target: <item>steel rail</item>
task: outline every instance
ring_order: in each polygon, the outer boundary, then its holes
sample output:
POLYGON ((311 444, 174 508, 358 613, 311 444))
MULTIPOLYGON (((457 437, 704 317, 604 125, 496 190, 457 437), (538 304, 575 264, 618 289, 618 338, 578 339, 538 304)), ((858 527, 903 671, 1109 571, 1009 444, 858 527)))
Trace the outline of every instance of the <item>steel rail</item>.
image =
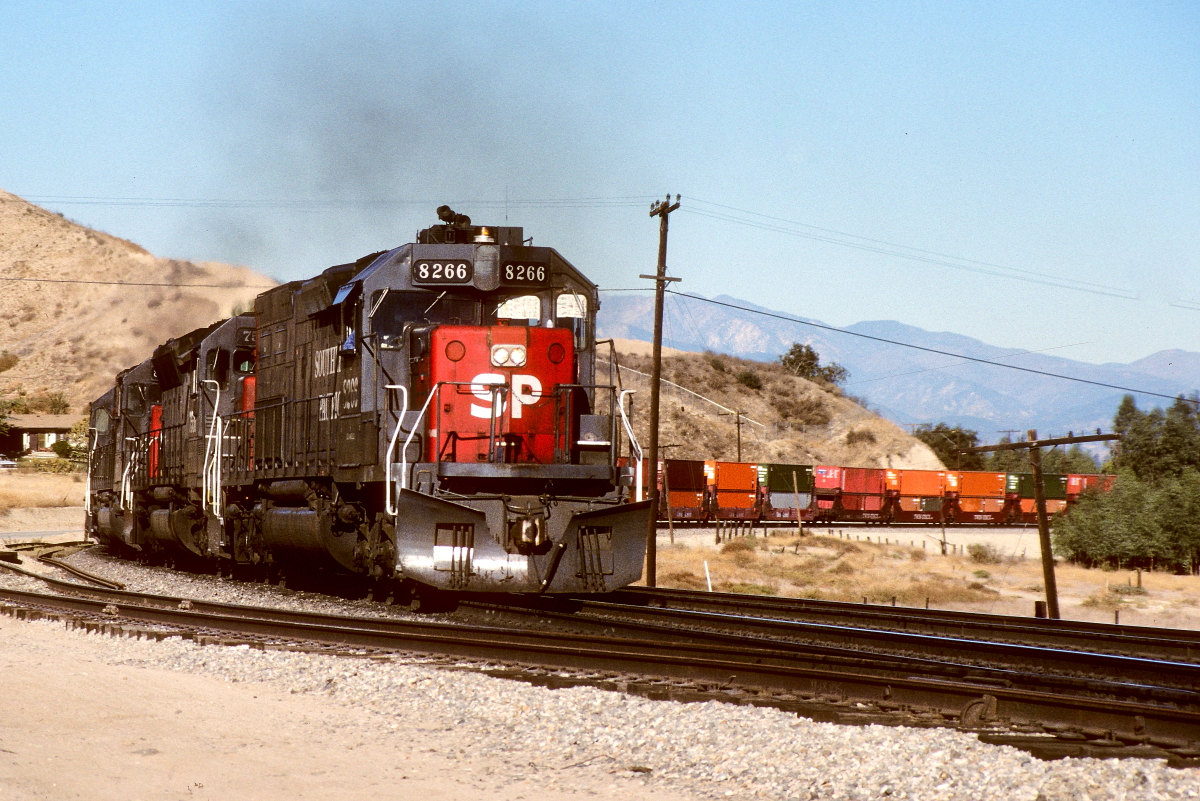
POLYGON ((712 610, 733 614, 747 614, 791 620, 822 621, 857 627, 883 628, 901 631, 990 639, 995 641, 1046 645, 1189 662, 1200 662, 1200 631, 1065 620, 1054 620, 947 610, 934 610, 832 601, 659 588, 627 587, 608 594, 605 598, 626 605, 660 608, 712 610))
POLYGON ((80 578, 106 588, 118 590, 122 590, 126 587, 123 583, 96 575, 49 555, 37 557, 39 561, 72 574, 80 578))
POLYGON ((617 671, 706 684, 716 689, 736 685, 757 693, 788 693, 784 698, 762 698, 766 704, 799 710, 810 700, 846 701, 852 699, 886 710, 923 710, 974 728, 992 721, 1074 731, 1112 743, 1149 743, 1181 750, 1200 740, 1200 711, 1159 704, 1073 696, 975 682, 901 675, 883 675, 822 667, 796 666, 793 654, 770 657, 761 652, 672 643, 425 622, 385 621, 392 631, 372 629, 381 621, 326 616, 326 623, 280 621, 287 613, 271 609, 262 617, 207 614, 188 609, 123 604, 119 607, 105 600, 0 589, 0 597, 18 604, 48 606, 72 612, 189 629, 219 630, 289 641, 300 639, 330 645, 435 654, 466 659, 534 664, 559 669, 617 671))
POLYGON ((765 637, 801 639, 827 644, 896 650, 946 658, 972 658, 984 663, 1069 673, 1074 672, 1131 682, 1191 690, 1200 686, 1200 664, 1009 642, 997 642, 979 638, 977 631, 961 636, 951 636, 737 615, 727 612, 648 608, 593 600, 582 601, 581 611, 587 614, 621 619, 672 620, 693 625, 755 633, 765 637))
MULTIPOLYGON (((1064 693, 1169 702, 1200 708, 1200 693, 1178 687, 1038 673, 1012 668, 1001 668, 905 654, 892 654, 864 651, 853 636, 841 647, 769 638, 787 623, 768 620, 754 633, 728 633, 674 627, 669 613, 637 621, 564 614, 535 609, 468 602, 500 611, 552 618, 572 628, 584 628, 613 639, 619 627, 627 640, 633 635, 662 642, 739 649, 744 655, 754 651, 762 658, 819 664, 837 664, 880 673, 917 672, 945 679, 964 679, 1064 693)), ((168 609, 185 608, 200 614, 241 617, 249 616, 284 623, 296 622, 317 625, 352 621, 354 625, 385 633, 407 625, 389 618, 362 618, 280 610, 109 589, 100 590, 29 573, 64 592, 95 595, 106 601, 168 609)), ((754 629, 756 621, 748 618, 732 621, 736 627, 740 620, 743 629, 754 629)), ((964 650, 951 647, 945 655, 962 658, 964 650)), ((608 613, 611 605, 599 605, 608 613)))
MULTIPOLYGON (((63 570, 85 580, 93 583, 107 590, 123 590, 125 585, 121 583, 90 573, 49 556, 38 556, 38 561, 63 570)), ((0 561, 0 567, 61 588, 78 589, 80 585, 70 582, 64 582, 29 570, 12 563, 0 561)))
MULTIPOLYGON (((638 607, 590 600, 577 602, 586 615, 557 615, 564 624, 615 631, 617 626, 652 637, 712 643, 746 650, 762 649, 853 664, 866 660, 933 674, 986 677, 995 682, 1045 687, 1060 692, 1120 695, 1132 698, 1159 696, 1191 706, 1197 706, 1196 687, 1200 686, 1200 666, 1110 655, 897 632, 871 630, 696 611, 638 607), (970 657, 997 660, 991 664, 974 664, 958 660, 970 657), (864 650, 863 645, 903 651, 898 654, 864 650), (1057 673, 1039 676, 1026 668, 1034 666, 1057 673), (698 629, 694 626, 733 630, 737 635, 698 629), (671 622, 692 624, 693 628, 683 629, 671 626, 671 622), (1102 679, 1095 674, 1106 671, 1102 679)), ((354 620, 383 632, 394 628, 388 619, 366 619, 267 609, 199 600, 186 600, 187 608, 199 613, 240 616, 248 614, 281 622, 325 623, 331 620, 354 620)), ((185 599, 106 588, 100 591, 15 568, 64 592, 99 594, 105 601, 177 609, 185 599)), ((494 608, 540 616, 555 614, 545 610, 490 604, 494 608)))
MULTIPOLYGON (((635 631, 659 638, 737 645, 745 649, 762 648, 791 653, 801 660, 819 656, 849 664, 867 661, 921 671, 925 674, 994 682, 1001 686, 1016 686, 1097 696, 1135 698, 1176 703, 1200 710, 1200 693, 1189 683, 1172 686, 1024 670, 1027 665, 1018 658, 1011 659, 1008 667, 864 649, 855 630, 851 632, 844 645, 819 644, 798 638, 791 622, 728 616, 722 621, 710 614, 658 610, 653 614, 638 615, 641 609, 586 602, 574 613, 558 612, 534 607, 499 605, 470 601, 463 604, 502 612, 555 620, 571 627, 586 624, 607 632, 615 632, 618 625, 625 631, 635 631), (704 628, 679 628, 678 622, 697 624, 704 628)), ((961 659, 972 654, 970 641, 958 641, 959 647, 951 647, 946 655, 961 659)))

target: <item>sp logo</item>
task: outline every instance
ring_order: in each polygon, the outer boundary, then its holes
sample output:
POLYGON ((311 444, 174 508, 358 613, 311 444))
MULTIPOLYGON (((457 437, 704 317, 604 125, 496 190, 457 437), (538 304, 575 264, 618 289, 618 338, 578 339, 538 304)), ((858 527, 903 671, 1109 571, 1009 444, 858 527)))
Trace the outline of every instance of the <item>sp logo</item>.
POLYGON ((511 378, 511 391, 505 393, 496 388, 508 385, 507 375, 493 373, 483 373, 474 377, 470 387, 471 393, 485 404, 471 403, 470 414, 476 418, 488 419, 502 415, 506 407, 505 396, 510 395, 513 400, 512 417, 516 419, 522 418, 522 410, 525 405, 533 405, 542 399, 542 386, 540 380, 533 375, 514 374, 511 378))

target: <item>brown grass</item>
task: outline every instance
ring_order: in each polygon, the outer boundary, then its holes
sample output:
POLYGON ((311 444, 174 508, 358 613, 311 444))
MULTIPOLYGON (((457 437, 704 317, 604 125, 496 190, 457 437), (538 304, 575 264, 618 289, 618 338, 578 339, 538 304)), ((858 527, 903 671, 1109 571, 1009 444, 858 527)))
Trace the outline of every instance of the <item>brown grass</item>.
POLYGON ((28 473, 16 471, 7 471, 0 475, 0 514, 6 513, 9 509, 29 507, 42 508, 76 506, 83 505, 85 486, 83 474, 62 474, 28 473))
MULTIPOLYGON (((1007 557, 999 564, 982 565, 966 553, 943 556, 933 547, 929 549, 808 534, 800 539, 792 532, 734 539, 718 545, 713 542, 713 531, 681 530, 676 545, 661 545, 658 554, 658 577, 661 586, 704 590, 706 560, 714 590, 856 602, 904 606, 936 608, 1031 616, 1035 600, 1044 600, 1041 563, 1037 558, 1007 557)), ((1119 610, 1121 623, 1200 629, 1200 576, 1144 573, 1140 590, 1136 573, 1092 570, 1060 562, 1055 568, 1064 618, 1112 622, 1114 612, 1119 610)))

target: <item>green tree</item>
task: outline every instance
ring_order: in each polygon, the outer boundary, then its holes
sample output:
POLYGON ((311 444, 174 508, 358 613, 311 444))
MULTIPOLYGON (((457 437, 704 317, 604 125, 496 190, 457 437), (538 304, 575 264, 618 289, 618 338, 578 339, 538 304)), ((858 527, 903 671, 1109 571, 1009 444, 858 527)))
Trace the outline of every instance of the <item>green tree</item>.
MULTIPOLYGON (((1032 472, 1027 450, 1002 450, 990 452, 985 460, 983 469, 995 472, 1032 472)), ((1006 434, 999 439, 997 444, 1009 444, 1013 441, 1010 436, 1006 434)))
POLYGON ((1068 474, 1088 474, 1100 472, 1100 466, 1095 458, 1076 444, 1065 450, 1059 446, 1043 452, 1042 463, 1042 468, 1045 473, 1068 474))
POLYGON ((819 354, 809 345, 801 343, 793 343, 787 352, 779 357, 779 363, 786 370, 796 376, 810 380, 814 380, 837 386, 842 384, 849 376, 849 372, 843 367, 834 362, 821 367, 819 354))
POLYGON ((978 432, 957 426, 951 427, 944 423, 933 425, 925 424, 918 426, 914 432, 914 436, 932 449, 943 464, 949 468, 959 470, 984 470, 985 461, 983 454, 962 454, 957 451, 978 446, 978 432))
POLYGON ((1200 419, 1196 411, 1197 397, 1187 398, 1181 396, 1166 410, 1155 408, 1145 413, 1138 409, 1131 395, 1123 398, 1114 418, 1114 431, 1123 437, 1114 453, 1113 464, 1116 469, 1129 468, 1141 479, 1155 481, 1168 477, 1177 477, 1187 468, 1200 469, 1200 419))

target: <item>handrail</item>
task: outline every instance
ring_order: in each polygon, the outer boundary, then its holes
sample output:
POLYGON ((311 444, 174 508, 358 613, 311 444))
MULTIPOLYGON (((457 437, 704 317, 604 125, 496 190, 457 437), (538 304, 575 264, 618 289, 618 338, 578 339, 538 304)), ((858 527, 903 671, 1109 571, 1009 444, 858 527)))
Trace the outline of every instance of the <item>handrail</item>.
POLYGON ((628 439, 630 444, 631 452, 635 459, 635 493, 636 501, 642 501, 643 487, 642 479, 643 467, 643 454, 642 449, 633 431, 632 426, 625 411, 624 402, 626 395, 633 395, 637 390, 621 390, 618 399, 618 410, 628 439))
MULTIPOLYGON (((445 381, 436 383, 431 389, 410 429, 401 449, 401 470, 400 481, 401 489, 408 489, 408 467, 407 456, 410 445, 426 415, 430 404, 444 386, 478 386, 474 381, 445 381)), ((642 451, 623 407, 623 400, 626 394, 633 394, 636 390, 620 390, 618 406, 626 433, 636 454, 637 500, 642 500, 641 478, 642 470, 642 451)), ((396 516, 392 494, 392 473, 391 469, 394 447, 403 423, 403 415, 390 439, 386 456, 385 479, 387 483, 385 499, 385 509, 389 515, 396 516)), ((491 391, 491 428, 489 436, 493 443, 496 437, 495 424, 501 413, 501 394, 509 389, 504 383, 477 384, 491 391)), ((600 387, 604 385, 571 385, 556 385, 552 395, 578 387, 600 387)), ((398 385, 387 385, 386 389, 401 389, 404 393, 405 414, 408 407, 407 389, 398 385)), ((608 386, 612 391, 617 387, 608 386)))
POLYGON ((431 401, 437 394, 442 383, 438 382, 431 390, 428 396, 411 428, 403 446, 401 456, 402 460, 401 483, 401 489, 408 489, 407 478, 407 456, 408 448, 422 421, 431 401))
POLYGON ((215 396, 212 406, 212 419, 207 437, 204 465, 201 476, 202 480, 201 494, 203 508, 210 509, 220 523, 224 523, 220 500, 221 488, 220 464, 221 460, 221 442, 224 432, 221 426, 221 418, 219 414, 220 384, 214 380, 206 379, 201 383, 215 387, 215 396))
POLYGON ((393 433, 390 439, 385 455, 385 511, 387 515, 395 517, 396 513, 393 496, 393 483, 392 469, 393 455, 408 407, 408 393, 407 388, 401 385, 385 385, 386 390, 399 390, 402 394, 402 407, 393 433))
POLYGON ((126 442, 132 442, 135 446, 129 458, 124 465, 121 486, 119 508, 123 510, 132 510, 132 478, 131 474, 137 465, 138 457, 144 452, 136 446, 140 437, 126 437, 126 442))
MULTIPOLYGON (((401 488, 407 490, 407 459, 408 447, 423 420, 430 403, 434 397, 440 394, 441 386, 476 386, 475 382, 446 382, 437 383, 433 386, 412 427, 402 449, 401 457, 402 461, 401 488)), ((508 388, 504 385, 499 383, 482 385, 490 388, 492 393, 492 427, 490 435, 493 442, 495 438, 495 422, 499 414, 497 407, 497 392, 508 388)))
POLYGON ((92 480, 93 482, 92 469, 93 453, 95 449, 98 438, 98 431, 93 427, 88 427, 88 434, 87 463, 87 483, 85 491, 85 516, 90 516, 92 509, 92 480))

